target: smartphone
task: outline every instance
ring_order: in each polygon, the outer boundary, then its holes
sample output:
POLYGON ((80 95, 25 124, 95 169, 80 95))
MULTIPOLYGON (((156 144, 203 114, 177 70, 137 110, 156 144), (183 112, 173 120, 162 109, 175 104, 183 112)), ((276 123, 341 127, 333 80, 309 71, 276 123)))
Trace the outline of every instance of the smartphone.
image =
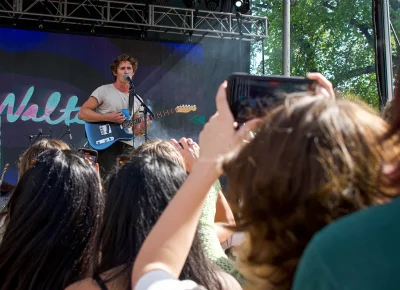
POLYGON ((97 162, 98 156, 98 152, 95 150, 83 148, 81 148, 77 150, 80 154, 82 154, 85 159, 90 163, 93 165, 95 165, 97 162))
POLYGON ((268 76, 257 76, 241 73, 233 73, 228 79, 227 94, 229 105, 236 122, 240 123, 244 123, 249 120, 266 115, 268 111, 283 103, 288 94, 299 92, 304 92, 314 96, 315 94, 317 84, 315 81, 300 77, 268 76))
POLYGON ((131 155, 119 155, 118 157, 117 155, 116 162, 116 166, 119 167, 123 165, 129 161, 132 157, 131 155))

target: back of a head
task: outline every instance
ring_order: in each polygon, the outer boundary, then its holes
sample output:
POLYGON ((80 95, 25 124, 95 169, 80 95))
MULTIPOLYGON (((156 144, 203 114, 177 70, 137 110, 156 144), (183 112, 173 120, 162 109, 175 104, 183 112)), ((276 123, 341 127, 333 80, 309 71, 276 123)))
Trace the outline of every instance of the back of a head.
POLYGON ((386 104, 382 112, 382 118, 389 123, 391 123, 393 118, 393 101, 391 100, 389 100, 386 104))
POLYGON ((304 248, 314 233, 330 222, 344 215, 378 202, 385 197, 384 193, 393 193, 381 183, 382 167, 386 162, 394 157, 391 151, 385 151, 380 144, 381 140, 387 129, 387 124, 378 116, 351 102, 330 100, 320 96, 287 99, 286 104, 276 109, 267 117, 263 126, 252 141, 246 146, 224 166, 229 180, 229 194, 238 217, 237 223, 238 229, 249 232, 249 243, 242 254, 241 260, 247 267, 249 281, 256 281, 261 288, 272 284, 279 289, 289 289, 297 263, 304 248))
POLYGON ((99 190, 99 178, 93 167, 77 154, 71 151, 52 150, 43 153, 36 158, 34 165, 23 174, 17 185, 9 203, 9 220, 0 249, 0 289, 63 289, 70 284, 84 277, 92 272, 93 262, 92 244, 98 235, 104 206, 104 199, 99 190))
MULTIPOLYGON (((391 100, 391 108, 387 110, 391 113, 390 128, 385 136, 387 140, 400 135, 400 68, 396 77, 395 90, 393 100, 391 100)), ((398 158, 393 164, 393 169, 390 175, 391 183, 395 186, 400 187, 400 159, 398 158)), ((400 141, 400 138, 397 139, 400 141)))
POLYGON ((157 158, 159 157, 168 159, 185 169, 185 162, 182 156, 178 150, 169 142, 164 140, 158 139, 159 140, 154 140, 143 143, 138 148, 133 151, 133 155, 144 155, 151 156, 157 158))
POLYGON ((30 167, 32 163, 36 159, 38 155, 45 151, 51 149, 68 150, 71 148, 67 144, 60 140, 54 139, 42 139, 37 141, 28 148, 20 157, 18 163, 18 177, 20 178, 30 167))
POLYGON ((400 68, 399 70, 396 77, 395 87, 394 96, 392 101, 392 107, 391 111, 392 114, 391 127, 388 133, 388 137, 389 137, 394 134, 396 134, 400 132, 400 68))
MULTIPOLYGON (((104 220, 104 224, 97 247, 102 254, 101 263, 96 273, 100 274, 118 266, 125 265, 121 272, 114 273, 105 281, 110 281, 120 275, 126 276, 126 283, 130 285, 130 280, 133 263, 145 239, 172 198, 183 183, 187 176, 183 168, 164 158, 148 156, 142 153, 133 157, 129 162, 125 164, 116 172, 109 177, 107 188, 107 199, 104 220)), ((185 279, 189 277, 199 283, 211 283, 214 278, 210 276, 207 266, 202 248, 197 237, 182 273, 185 279), (198 278, 204 273, 204 278, 198 278)))

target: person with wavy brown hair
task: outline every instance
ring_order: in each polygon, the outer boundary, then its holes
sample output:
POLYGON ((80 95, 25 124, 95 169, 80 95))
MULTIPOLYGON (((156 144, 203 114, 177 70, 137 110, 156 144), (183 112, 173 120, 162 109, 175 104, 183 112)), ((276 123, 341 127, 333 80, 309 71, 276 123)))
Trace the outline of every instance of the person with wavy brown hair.
MULTIPOLYGON (((328 226, 316 234, 305 250, 296 273, 293 288, 295 290, 361 289, 366 290, 378 289, 382 290, 399 289, 400 279, 398 269, 400 258, 399 244, 400 238, 400 198, 396 198, 391 202, 352 214, 328 226)), ((391 108, 392 112, 391 125, 386 135, 382 140, 383 144, 387 142, 391 143, 393 138, 398 139, 400 131, 400 70, 397 79, 395 94, 391 108)), ((398 156, 393 162, 388 164, 384 171, 392 185, 398 190, 400 186, 400 160, 398 156)))
MULTIPOLYGON (((387 143, 381 143, 388 128, 388 124, 375 114, 347 101, 335 101, 332 86, 321 74, 307 74, 309 78, 315 79, 323 89, 317 96, 290 97, 284 105, 275 109, 263 120, 252 119, 238 130, 228 104, 226 94, 227 83, 221 85, 216 97, 217 112, 205 126, 199 137, 201 150, 199 159, 188 178, 164 212, 143 244, 136 260, 131 279, 137 283, 135 289, 150 289, 154 285, 161 285, 170 279, 176 279, 182 267, 187 250, 190 246, 208 187, 225 171, 229 181, 229 194, 236 217, 237 229, 246 232, 246 242, 238 257, 248 283, 245 289, 290 289, 298 262, 304 249, 314 234, 326 225, 343 216, 371 206, 390 201, 395 195, 395 189, 388 183, 384 172, 397 156, 396 138, 390 138, 387 143), (248 131, 257 128, 254 139, 249 139, 248 131), (221 168, 221 160, 226 164, 221 168)), ((184 289, 180 281, 175 281, 176 289, 184 289)), ((319 279, 306 274, 305 279, 319 279)), ((369 264, 366 260, 359 257, 364 264, 369 264)), ((345 289, 332 286, 328 289, 345 289)))
POLYGON ((252 141, 235 156, 225 164, 224 169, 230 181, 229 195, 232 199, 234 212, 238 214, 237 228, 247 233, 247 238, 244 246, 239 253, 241 269, 249 281, 249 289, 290 289, 298 262, 305 247, 315 233, 331 222, 343 216, 391 199, 395 193, 392 189, 381 182, 383 165, 391 161, 397 152, 390 147, 381 145, 382 138, 388 129, 387 124, 376 114, 348 101, 327 99, 323 96, 311 96, 288 98, 285 104, 275 110, 268 116, 252 141))

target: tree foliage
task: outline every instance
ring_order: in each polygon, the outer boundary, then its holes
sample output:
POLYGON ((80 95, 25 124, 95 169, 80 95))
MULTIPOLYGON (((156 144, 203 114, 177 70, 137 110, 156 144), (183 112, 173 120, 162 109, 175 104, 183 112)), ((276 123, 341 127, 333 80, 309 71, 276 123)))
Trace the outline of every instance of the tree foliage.
MULTIPOLYGON (((310 71, 319 71, 329 78, 337 89, 345 95, 357 95, 373 107, 378 108, 378 95, 375 70, 374 37, 372 22, 372 0, 291 0, 291 75, 303 76, 310 71)), ((257 7, 253 13, 262 16, 267 16, 269 20, 268 30, 269 36, 264 42, 265 74, 282 74, 282 0, 253 0, 253 7, 257 7)), ((261 41, 254 43, 252 50, 253 60, 251 70, 256 73, 261 74, 262 70, 260 57, 261 51, 261 41)), ((393 27, 395 31, 400 31, 400 2, 396 0, 390 0, 393 27)), ((393 36, 392 43, 394 54, 394 64, 399 67, 400 61, 400 49, 393 36)))

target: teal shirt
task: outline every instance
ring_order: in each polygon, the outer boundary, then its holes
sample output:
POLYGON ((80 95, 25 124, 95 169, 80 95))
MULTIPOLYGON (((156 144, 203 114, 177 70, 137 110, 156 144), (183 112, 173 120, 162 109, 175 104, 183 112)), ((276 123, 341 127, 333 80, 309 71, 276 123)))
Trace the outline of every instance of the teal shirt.
POLYGON ((345 217, 328 226, 316 234, 306 249, 299 264, 292 289, 301 290, 383 290, 400 289, 400 197, 392 202, 384 205, 372 207, 345 217))

